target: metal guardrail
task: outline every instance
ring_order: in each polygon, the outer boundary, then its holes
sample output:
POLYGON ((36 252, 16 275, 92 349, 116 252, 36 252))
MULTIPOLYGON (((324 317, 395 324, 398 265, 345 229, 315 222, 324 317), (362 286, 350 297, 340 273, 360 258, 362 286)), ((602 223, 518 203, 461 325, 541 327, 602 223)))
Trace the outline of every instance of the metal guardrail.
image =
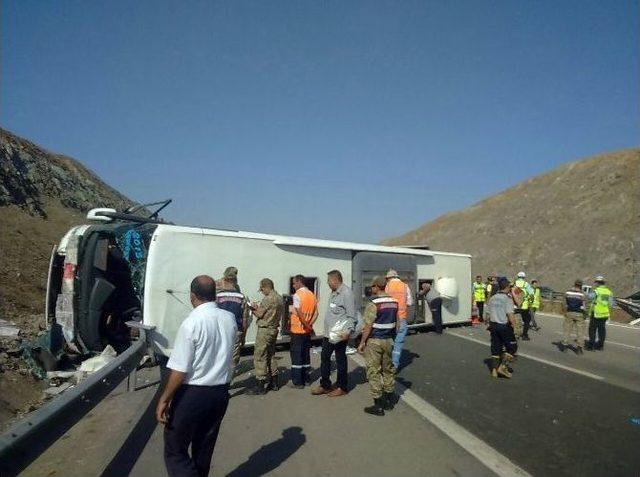
POLYGON ((146 351, 145 329, 140 329, 139 339, 133 342, 129 348, 119 355, 111 362, 57 398, 49 402, 17 423, 0 437, 0 476, 4 477, 15 476, 23 470, 103 399, 137 367, 146 351))

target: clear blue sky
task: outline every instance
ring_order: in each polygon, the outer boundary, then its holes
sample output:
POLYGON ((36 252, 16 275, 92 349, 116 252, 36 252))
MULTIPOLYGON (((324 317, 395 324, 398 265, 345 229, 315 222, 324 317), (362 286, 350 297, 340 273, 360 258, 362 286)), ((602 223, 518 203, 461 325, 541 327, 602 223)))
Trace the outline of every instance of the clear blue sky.
POLYGON ((461 209, 532 176, 581 157, 639 145, 639 6, 637 1, 407 1, 399 2, 347 1, 109 2, 4 0, 2 4, 1 125, 49 149, 76 157, 121 191, 137 201, 175 198, 166 216, 177 222, 317 237, 374 242, 403 233, 446 212, 461 209))

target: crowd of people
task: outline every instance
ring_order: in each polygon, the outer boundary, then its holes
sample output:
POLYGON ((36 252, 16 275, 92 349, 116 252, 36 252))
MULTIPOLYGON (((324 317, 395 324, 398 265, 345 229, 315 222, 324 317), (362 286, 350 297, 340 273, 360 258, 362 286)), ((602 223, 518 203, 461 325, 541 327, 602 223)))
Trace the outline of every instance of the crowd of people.
MULTIPOLYGON (((485 283, 479 274, 472 285, 472 299, 479 320, 485 322, 491 335, 491 376, 496 377, 501 376, 509 379, 513 370, 512 364, 518 350, 518 340, 527 341, 531 339, 529 333, 530 329, 541 330, 534 317, 541 306, 541 290, 538 280, 527 282, 525 272, 519 272, 513 282, 506 277, 488 276, 485 283)), ((611 309, 614 303, 613 293, 606 285, 604 277, 596 276, 592 287, 584 287, 582 280, 576 280, 572 288, 566 291, 562 304, 564 319, 562 340, 559 344, 560 351, 564 352, 568 349, 573 349, 578 355, 582 355, 585 349, 592 351, 603 350, 606 336, 606 323, 611 315, 611 309), (589 323, 589 341, 585 342, 585 334, 587 319, 589 323)))
MULTIPOLYGON (((270 277, 260 280, 258 287, 263 297, 260 301, 249 301, 238 286, 238 268, 228 267, 218 281, 206 275, 193 278, 189 297, 194 308, 179 328, 167 367, 169 372, 156 409, 157 420, 164 425, 165 463, 170 476, 208 475, 219 429, 229 403, 229 388, 239 361, 249 320, 253 316, 256 328, 253 356, 256 384, 246 392, 251 395, 261 395, 280 389, 279 369, 275 358, 277 337, 284 322, 290 337, 290 388, 301 390, 311 384, 311 343, 319 313, 317 294, 306 286, 307 280, 302 274, 292 278, 293 295, 288 302, 277 292, 270 277)), ((408 328, 408 308, 414 304, 414 294, 394 269, 372 279, 368 288, 370 293, 359 325, 353 292, 344 282, 339 269, 327 272, 327 283, 331 291, 323 319, 324 331, 321 348, 320 382, 310 390, 313 396, 343 397, 349 393, 347 354, 347 343, 359 335, 357 351, 364 356, 372 404, 363 409, 368 415, 383 416, 396 405, 395 380, 408 328), (336 381, 331 380, 333 354, 336 362, 336 381)), ((537 279, 527 283, 525 272, 519 272, 513 281, 505 277, 488 277, 485 283, 479 275, 472 286, 473 301, 480 320, 485 321, 491 336, 491 376, 511 378, 519 340, 528 341, 530 329, 539 329, 535 316, 541 305, 541 291, 537 279)), ((579 279, 565 295, 564 304, 565 321, 561 350, 569 349, 569 340, 574 339, 576 353, 582 354, 585 347, 586 320, 590 319, 588 350, 603 350, 613 296, 602 276, 598 276, 590 293, 579 279)), ((429 283, 422 283, 416 299, 430 308, 437 333, 443 332, 440 311, 441 299, 429 283)))
MULTIPOLYGON (((164 425, 165 463, 170 476, 197 476, 208 475, 217 436, 229 402, 229 388, 239 361, 249 320, 252 314, 257 329, 254 348, 255 385, 246 392, 251 395, 261 395, 278 390, 281 385, 275 358, 276 342, 284 315, 288 312, 288 331, 290 338, 290 388, 302 389, 311 384, 311 341, 319 314, 316 294, 307 288, 304 275, 297 275, 292 279, 293 294, 288 311, 283 297, 275 290, 272 279, 264 278, 258 284, 263 297, 260 302, 250 302, 238 287, 238 268, 228 267, 219 281, 205 275, 194 278, 191 284, 190 295, 193 310, 180 326, 167 367, 169 374, 156 408, 156 419, 164 425)), ((413 295, 409 286, 401 280, 395 270, 389 270, 385 277, 374 277, 369 285, 371 293, 363 313, 361 334, 357 350, 364 356, 372 404, 364 408, 365 413, 382 417, 396 405, 395 377, 407 332, 407 310, 413 303, 413 295)), ((347 343, 355 336, 358 323, 353 292, 344 282, 340 270, 330 270, 327 275, 327 282, 331 292, 324 318, 324 335, 321 348, 320 383, 310 391, 312 395, 335 398, 347 395, 349 391, 347 359, 347 343), (336 362, 336 380, 332 383, 332 354, 336 362)), ((421 291, 425 296, 430 291, 425 288, 421 291)))

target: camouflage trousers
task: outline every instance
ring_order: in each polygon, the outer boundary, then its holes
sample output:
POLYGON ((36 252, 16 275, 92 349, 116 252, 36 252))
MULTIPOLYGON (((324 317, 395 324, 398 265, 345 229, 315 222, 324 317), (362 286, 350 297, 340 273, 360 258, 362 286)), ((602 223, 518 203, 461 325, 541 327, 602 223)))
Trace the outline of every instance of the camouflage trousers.
POLYGON ((245 342, 245 331, 237 331, 236 334, 233 352, 233 363, 236 369, 240 359, 241 352, 245 342))
POLYGON ((515 337, 518 339, 522 338, 523 332, 523 321, 522 316, 518 313, 514 315, 515 321, 515 325, 513 328, 515 337))
POLYGON ((258 380, 266 380, 278 375, 278 369, 277 362, 275 358, 276 344, 278 329, 276 328, 258 327, 254 347, 254 361, 255 375, 258 380))
POLYGON ((364 354, 366 365, 367 378, 369 382, 371 394, 374 399, 381 398, 383 393, 393 393, 395 389, 395 368, 393 367, 391 355, 394 343, 394 339, 382 339, 370 338, 366 343, 364 354))

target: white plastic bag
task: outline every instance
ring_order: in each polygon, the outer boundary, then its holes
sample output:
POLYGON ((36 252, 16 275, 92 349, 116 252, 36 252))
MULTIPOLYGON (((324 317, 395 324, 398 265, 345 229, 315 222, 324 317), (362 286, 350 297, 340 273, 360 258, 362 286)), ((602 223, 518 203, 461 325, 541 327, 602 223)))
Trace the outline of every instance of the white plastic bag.
POLYGON ((352 332, 353 327, 353 323, 351 319, 345 318, 337 321, 329 331, 329 341, 334 344, 344 341, 344 334, 352 332))

